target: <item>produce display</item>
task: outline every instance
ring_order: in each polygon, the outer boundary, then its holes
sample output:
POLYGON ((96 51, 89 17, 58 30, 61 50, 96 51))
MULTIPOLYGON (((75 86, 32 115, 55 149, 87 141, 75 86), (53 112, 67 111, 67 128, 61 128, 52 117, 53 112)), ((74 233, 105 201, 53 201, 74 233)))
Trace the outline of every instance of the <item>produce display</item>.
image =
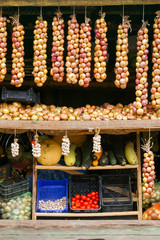
MULTIPOLYGON (((77 108, 67 107, 66 106, 62 107, 57 107, 53 105, 48 106, 43 104, 37 104, 33 106, 28 105, 26 106, 18 102, 13 102, 12 104, 2 103, 0 105, 0 120, 21 120, 44 121, 59 121, 63 120, 76 121, 93 121, 98 120, 96 121, 105 120, 136 120, 137 116, 133 112, 133 103, 125 106, 119 103, 115 106, 106 103, 99 107, 94 105, 92 106, 88 104, 84 107, 77 108)), ((160 119, 160 112, 158 111, 156 112, 154 108, 149 104, 147 107, 147 113, 139 119, 160 119)))
POLYGON ((75 15, 72 15, 71 18, 72 19, 68 21, 68 33, 67 40, 68 40, 67 45, 67 49, 66 66, 66 79, 67 83, 71 84, 76 84, 79 78, 79 25, 78 23, 75 15))
POLYGON ((30 192, 28 192, 26 193, 21 195, 13 198, 8 201, 2 201, 4 200, 0 199, 0 212, 2 215, 2 219, 19 220, 29 220, 31 217, 31 211, 32 201, 32 197, 30 192))
POLYGON ((7 26, 6 28, 7 22, 7 18, 1 16, 0 19, 0 81, 1 83, 4 79, 7 72, 6 64, 6 60, 7 44, 7 26))
MULTIPOLYGON (((147 198, 143 197, 142 201, 143 205, 144 208, 148 207, 150 203, 155 203, 160 202, 160 183, 158 182, 159 183, 154 183, 154 187, 153 196, 152 194, 151 198, 147 198)), ((143 182, 142 187, 143 189, 144 184, 143 182)))
POLYGON ((142 146, 142 149, 146 152, 142 155, 144 156, 143 162, 143 166, 142 170, 143 174, 142 175, 144 184, 142 190, 144 199, 145 198, 151 198, 153 194, 154 188, 155 170, 155 168, 154 163, 155 165, 154 158, 154 154, 150 149, 150 138, 147 143, 144 144, 144 146, 142 146))
POLYGON ((150 208, 145 211, 142 216, 142 219, 145 220, 160 220, 160 202, 156 204, 155 204, 150 208))
POLYGON ((129 53, 128 46, 128 32, 129 28, 131 28, 130 22, 132 21, 128 20, 129 16, 124 16, 123 19, 122 24, 119 25, 117 33, 118 33, 117 39, 116 52, 116 58, 115 69, 116 79, 114 83, 117 88, 125 89, 127 86, 129 74, 128 67, 128 51, 129 53))
POLYGON ((47 79, 47 72, 48 72, 46 63, 47 57, 46 48, 47 50, 47 21, 44 21, 42 17, 41 16, 36 20, 35 24, 36 22, 34 33, 34 43, 33 41, 34 57, 33 64, 34 70, 33 68, 34 81, 37 85, 38 87, 42 87, 45 82, 47 79))
POLYGON ((88 87, 91 80, 91 59, 91 27, 89 23, 90 19, 86 18, 85 19, 85 23, 82 23, 80 26, 80 31, 79 48, 80 53, 79 56, 79 79, 78 83, 79 85, 84 87, 88 87))
POLYGON ((77 194, 73 197, 71 199, 71 208, 74 209, 99 209, 99 193, 97 192, 93 192, 89 193, 87 195, 83 195, 77 194))
POLYGON ((52 55, 51 53, 52 61, 52 67, 50 73, 53 78, 54 81, 62 82, 63 81, 64 73, 64 63, 63 59, 64 47, 64 21, 62 17, 61 19, 62 13, 59 11, 58 11, 53 19, 52 26, 53 34, 52 32, 53 37, 52 48, 52 55))
POLYGON ((154 36, 153 34, 154 39, 152 45, 153 43, 152 63, 153 61, 152 79, 152 86, 151 90, 152 96, 151 94, 152 106, 156 109, 160 109, 160 88, 159 84, 160 80, 160 11, 157 11, 156 13, 157 15, 155 19, 154 20, 153 28, 154 30, 154 36))
POLYGON ((148 85, 147 76, 148 76, 147 71, 148 73, 148 52, 149 54, 148 48, 149 46, 148 41, 148 33, 147 22, 143 22, 142 26, 138 32, 137 43, 137 53, 136 72, 136 101, 132 104, 134 104, 134 112, 139 115, 143 115, 147 110, 147 106, 148 102, 147 97, 148 99, 148 88, 147 90, 148 85))
POLYGON ((12 72, 11 84, 16 86, 17 87, 21 87, 25 76, 24 67, 25 66, 24 59, 24 33, 25 35, 24 26, 19 22, 19 18, 18 16, 14 16, 13 19, 13 25, 16 25, 13 27, 12 40, 12 48, 13 46, 12 55, 12 69, 11 74, 12 72))
POLYGON ((108 29, 107 28, 107 24, 105 20, 105 13, 100 12, 100 19, 98 19, 96 20, 95 37, 95 42, 94 63, 94 76, 97 82, 103 82, 107 77, 106 70, 107 52, 107 39, 106 34, 108 29))

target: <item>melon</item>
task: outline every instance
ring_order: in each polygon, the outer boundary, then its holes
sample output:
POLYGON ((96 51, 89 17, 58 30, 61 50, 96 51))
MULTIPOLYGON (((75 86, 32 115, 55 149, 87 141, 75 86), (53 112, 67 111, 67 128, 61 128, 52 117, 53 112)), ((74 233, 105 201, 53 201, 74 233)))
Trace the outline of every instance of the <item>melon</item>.
POLYGON ((41 156, 37 158, 37 161, 41 164, 47 166, 56 165, 54 164, 58 163, 61 157, 62 153, 60 144, 55 141, 56 140, 50 139, 45 139, 47 140, 43 140, 40 144, 41 144, 41 156))

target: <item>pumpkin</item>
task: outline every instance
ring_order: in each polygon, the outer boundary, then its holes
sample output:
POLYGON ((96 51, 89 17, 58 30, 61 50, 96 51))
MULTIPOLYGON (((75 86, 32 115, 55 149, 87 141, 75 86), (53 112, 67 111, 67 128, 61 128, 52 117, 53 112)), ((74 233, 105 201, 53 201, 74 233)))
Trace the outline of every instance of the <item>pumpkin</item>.
POLYGON ((40 144, 41 144, 41 156, 37 158, 37 161, 43 165, 48 166, 54 165, 59 162, 60 159, 62 154, 61 148, 60 144, 55 141, 52 139, 45 139, 47 140, 43 140, 40 144))

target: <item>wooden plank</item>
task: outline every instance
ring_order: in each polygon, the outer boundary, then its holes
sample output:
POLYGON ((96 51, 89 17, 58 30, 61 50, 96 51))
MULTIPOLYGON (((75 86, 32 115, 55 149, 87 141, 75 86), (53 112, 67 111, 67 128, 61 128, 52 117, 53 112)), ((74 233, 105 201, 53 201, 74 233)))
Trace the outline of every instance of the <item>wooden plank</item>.
POLYGON ((36 213, 35 215, 36 210, 36 206, 37 192, 37 171, 36 166, 35 168, 37 162, 35 158, 33 158, 33 181, 32 196, 32 220, 36 220, 36 213))
POLYGON ((137 132, 137 154, 139 162, 138 161, 137 177, 137 190, 138 194, 137 198, 138 202, 137 200, 138 206, 138 212, 139 212, 138 216, 138 220, 142 220, 142 189, 141 182, 142 184, 141 175, 141 153, 140 138, 140 132, 137 132))
POLYGON ((26 0, 4 0, 6 1, 1 1, 1 6, 101 6, 101 5, 105 6, 114 5, 138 5, 147 4, 145 5, 154 4, 159 4, 159 0, 101 0, 97 1, 89 0, 78 0, 80 1, 74 0, 58 0, 60 1, 54 0, 26 0))
POLYGON ((114 216, 131 216, 138 215, 138 211, 131 211, 127 212, 106 212, 90 213, 41 213, 37 212, 35 213, 38 218, 38 216, 51 217, 97 217, 114 216))
MULTIPOLYGON (((80 167, 76 167, 74 166, 72 167, 64 166, 57 164, 59 165, 55 164, 57 165, 50 166, 36 165, 36 169, 41 169, 56 170, 60 170, 62 171, 71 170, 69 171, 74 170, 84 170, 80 167)), ((104 166, 100 166, 94 167, 92 166, 88 169, 91 170, 99 170, 114 169, 133 169, 138 168, 138 165, 130 165, 128 164, 124 166, 119 165, 111 166, 112 165, 104 166)))
POLYGON ((29 121, 17 120, 19 121, 13 120, 0 120, 0 129, 3 130, 29 130, 33 131, 37 129, 38 130, 45 130, 50 131, 50 134, 54 134, 57 131, 63 131, 67 130, 68 132, 85 131, 89 131, 93 133, 93 132, 96 127, 100 127, 101 133, 106 132, 110 129, 113 133, 113 135, 116 131, 117 133, 121 130, 125 131, 129 131, 136 132, 137 130, 142 131, 146 131, 146 129, 154 130, 159 130, 160 128, 160 119, 155 119, 153 120, 118 120, 96 121, 29 121))

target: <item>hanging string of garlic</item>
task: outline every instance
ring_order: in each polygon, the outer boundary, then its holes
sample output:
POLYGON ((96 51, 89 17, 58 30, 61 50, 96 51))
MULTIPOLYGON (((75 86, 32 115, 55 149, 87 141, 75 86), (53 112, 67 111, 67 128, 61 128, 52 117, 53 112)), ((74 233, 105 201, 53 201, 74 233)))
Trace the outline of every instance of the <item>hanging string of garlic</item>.
POLYGON ((38 135, 37 133, 34 137, 34 141, 32 141, 32 153, 33 157, 37 158, 41 156, 41 146, 38 142, 38 135))
POLYGON ((18 140, 15 135, 14 141, 15 142, 11 143, 11 151, 12 157, 15 157, 19 155, 19 145, 18 140))
POLYGON ((70 141, 68 137, 67 138, 67 133, 64 137, 63 135, 61 148, 62 150, 62 155, 67 156, 68 156, 68 155, 70 152, 70 141))
POLYGON ((100 153, 101 151, 101 135, 99 135, 100 129, 98 128, 95 129, 95 134, 93 138, 93 150, 92 151, 96 153, 100 153))

